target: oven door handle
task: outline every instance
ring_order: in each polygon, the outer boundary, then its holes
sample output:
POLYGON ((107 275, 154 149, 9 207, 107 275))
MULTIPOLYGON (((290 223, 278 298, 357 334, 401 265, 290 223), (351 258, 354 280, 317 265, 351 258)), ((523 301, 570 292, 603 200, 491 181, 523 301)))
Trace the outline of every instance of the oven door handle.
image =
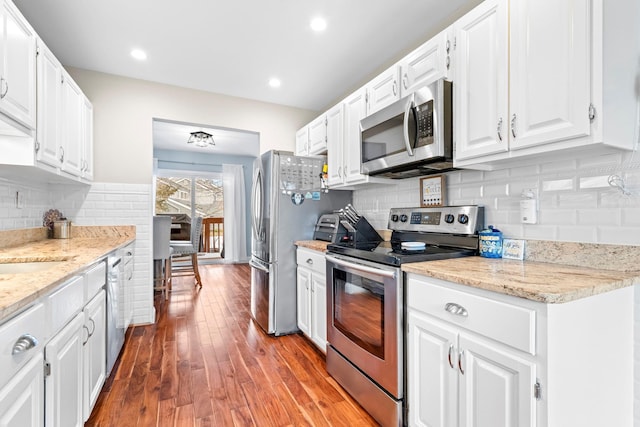
POLYGON ((372 267, 365 266, 361 264, 349 262, 344 260, 329 256, 327 256, 327 260, 331 261, 337 265, 347 267, 352 269, 386 277, 391 278, 396 278, 396 272, 392 271, 384 270, 372 267))

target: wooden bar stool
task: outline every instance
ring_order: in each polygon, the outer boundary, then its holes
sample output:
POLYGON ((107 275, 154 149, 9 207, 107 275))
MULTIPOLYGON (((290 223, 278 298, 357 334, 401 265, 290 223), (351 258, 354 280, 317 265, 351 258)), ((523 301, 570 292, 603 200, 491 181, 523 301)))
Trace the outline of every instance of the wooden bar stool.
POLYGON ((188 276, 194 276, 196 286, 202 287, 201 277, 200 277, 197 258, 200 244, 200 237, 202 229, 202 217, 197 217, 192 221, 191 228, 191 241, 171 241, 170 245, 173 251, 171 256, 174 257, 190 255, 190 265, 177 265, 172 262, 171 271, 171 277, 188 276))

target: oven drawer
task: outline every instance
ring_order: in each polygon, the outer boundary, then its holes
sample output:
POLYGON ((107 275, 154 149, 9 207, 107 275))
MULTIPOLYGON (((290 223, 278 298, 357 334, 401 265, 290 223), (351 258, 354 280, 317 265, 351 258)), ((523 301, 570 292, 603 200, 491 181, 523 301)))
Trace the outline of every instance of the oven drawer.
POLYGON ((326 270, 325 253, 305 248, 298 247, 296 255, 297 255, 297 263, 299 266, 303 266, 315 272, 325 275, 326 274, 326 270))
POLYGON ((445 282, 434 279, 419 278, 410 274, 407 284, 407 301, 409 307, 469 330, 533 355, 536 353, 535 343, 536 321, 536 313, 534 309, 512 304, 472 293, 474 289, 470 288, 468 292, 448 287, 445 282))

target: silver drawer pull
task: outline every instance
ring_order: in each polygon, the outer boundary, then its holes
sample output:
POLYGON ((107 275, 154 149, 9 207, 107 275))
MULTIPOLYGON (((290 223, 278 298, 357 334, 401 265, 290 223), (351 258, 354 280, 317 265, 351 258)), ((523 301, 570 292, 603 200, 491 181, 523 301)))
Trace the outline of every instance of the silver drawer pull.
POLYGON ((444 309, 448 312, 455 315, 459 315, 465 317, 469 316, 467 310, 463 307, 455 303, 450 302, 445 305, 444 309))
POLYGON ((306 260, 306 263, 310 265, 313 265, 313 260, 310 258, 306 260))
POLYGON ((25 352, 38 345, 38 341, 33 335, 29 334, 24 334, 18 338, 18 339, 15 343, 12 350, 12 355, 20 354, 25 352))

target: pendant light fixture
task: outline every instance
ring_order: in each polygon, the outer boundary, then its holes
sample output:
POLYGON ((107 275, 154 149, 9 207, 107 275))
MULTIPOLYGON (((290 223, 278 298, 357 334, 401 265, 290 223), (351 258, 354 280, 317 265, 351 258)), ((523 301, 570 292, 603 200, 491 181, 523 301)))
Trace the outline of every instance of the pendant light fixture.
POLYGON ((187 142, 189 144, 193 144, 199 147, 204 147, 215 146, 215 143, 211 134, 203 131, 198 131, 194 132, 191 132, 189 138, 187 142))

